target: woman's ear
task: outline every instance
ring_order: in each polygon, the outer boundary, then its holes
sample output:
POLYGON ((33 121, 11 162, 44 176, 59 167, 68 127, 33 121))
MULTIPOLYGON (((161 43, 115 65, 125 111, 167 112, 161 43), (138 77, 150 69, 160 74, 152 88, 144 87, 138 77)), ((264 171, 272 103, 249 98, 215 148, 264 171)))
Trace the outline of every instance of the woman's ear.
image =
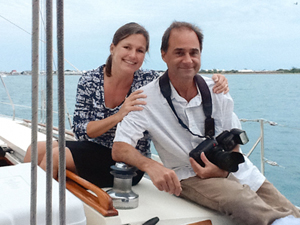
POLYGON ((112 56, 113 54, 113 53, 115 46, 112 42, 110 46, 110 52, 112 56))

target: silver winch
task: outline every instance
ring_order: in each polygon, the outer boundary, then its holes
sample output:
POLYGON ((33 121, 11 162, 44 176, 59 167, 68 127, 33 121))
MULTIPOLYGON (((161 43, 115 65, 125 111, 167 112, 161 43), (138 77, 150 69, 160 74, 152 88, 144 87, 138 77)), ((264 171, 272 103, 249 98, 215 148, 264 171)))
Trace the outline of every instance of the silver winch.
POLYGON ((113 200, 113 204, 116 209, 132 209, 138 207, 138 203, 139 195, 133 192, 132 189, 132 179, 136 174, 136 168, 134 167, 128 166, 127 164, 118 162, 115 165, 111 166, 112 170, 111 173, 114 177, 113 188, 107 191, 107 192, 113 200))

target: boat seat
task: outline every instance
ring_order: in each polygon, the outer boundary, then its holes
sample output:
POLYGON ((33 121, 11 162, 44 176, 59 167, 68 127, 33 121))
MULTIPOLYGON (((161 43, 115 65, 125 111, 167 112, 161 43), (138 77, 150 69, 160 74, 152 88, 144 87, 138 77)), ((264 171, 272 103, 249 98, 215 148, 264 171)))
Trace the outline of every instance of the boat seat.
MULTIPOLYGON (((31 143, 31 128, 26 126, 22 125, 22 121, 15 121, 9 118, 0 118, 0 139, 7 144, 8 147, 17 152, 17 154, 21 155, 23 160, 25 154, 28 147, 31 143)), ((45 141, 46 139, 46 135, 41 133, 38 133, 38 141, 45 141)))
MULTIPOLYGON (((7 166, 0 167, 0 186, 2 192, 0 206, 0 225, 29 225, 30 221, 31 181, 31 163, 22 163, 17 165, 7 166)), ((66 216, 64 221, 66 225, 86 225, 86 219, 83 202, 81 201, 68 191, 65 192, 66 198, 66 216)), ((37 197, 36 212, 36 224, 41 225, 46 224, 46 178, 46 173, 39 167, 37 167, 37 186, 36 193, 37 197)), ((60 224, 59 221, 60 212, 59 183, 53 180, 52 185, 52 224, 56 225, 60 224)))

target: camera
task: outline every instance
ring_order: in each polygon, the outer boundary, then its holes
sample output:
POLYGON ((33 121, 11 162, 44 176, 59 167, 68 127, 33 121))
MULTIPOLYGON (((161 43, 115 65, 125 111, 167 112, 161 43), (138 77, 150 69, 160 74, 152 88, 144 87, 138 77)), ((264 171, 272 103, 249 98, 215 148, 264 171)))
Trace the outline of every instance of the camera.
POLYGON ((249 141, 248 137, 245 131, 235 128, 228 131, 224 131, 214 139, 209 139, 211 138, 206 139, 202 142, 194 149, 189 153, 189 156, 196 160, 203 168, 205 165, 201 159, 200 155, 203 151, 208 160, 220 168, 229 172, 236 172, 238 169, 238 164, 242 163, 244 162, 244 158, 242 154, 238 152, 231 151, 236 147, 237 144, 245 145, 249 141))

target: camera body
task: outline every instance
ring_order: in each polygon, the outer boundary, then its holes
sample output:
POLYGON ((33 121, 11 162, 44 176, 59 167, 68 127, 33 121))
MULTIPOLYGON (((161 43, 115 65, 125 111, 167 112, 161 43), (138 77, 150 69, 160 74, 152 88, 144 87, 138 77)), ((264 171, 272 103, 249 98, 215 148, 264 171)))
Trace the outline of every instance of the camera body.
POLYGON ((189 156, 196 160, 203 168, 205 165, 200 156, 203 151, 208 160, 220 168, 229 172, 236 172, 238 169, 238 164, 242 163, 244 162, 244 158, 242 154, 238 152, 231 151, 236 147, 237 144, 245 145, 249 140, 245 131, 235 128, 228 131, 224 131, 214 139, 206 139, 202 142, 194 149, 189 153, 189 156))

